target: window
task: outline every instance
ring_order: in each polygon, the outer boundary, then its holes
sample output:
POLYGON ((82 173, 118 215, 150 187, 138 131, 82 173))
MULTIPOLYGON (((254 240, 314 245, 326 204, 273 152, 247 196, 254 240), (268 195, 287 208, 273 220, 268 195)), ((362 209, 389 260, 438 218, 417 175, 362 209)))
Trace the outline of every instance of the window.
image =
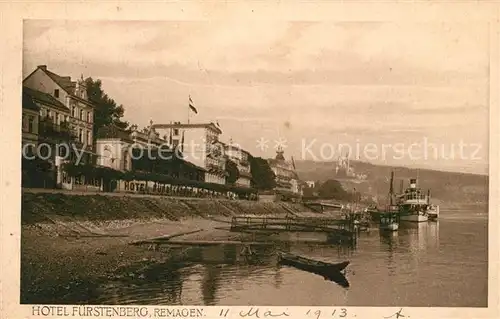
POLYGON ((90 131, 87 131, 87 144, 90 145, 92 144, 91 133, 90 131))
POLYGON ((172 134, 176 136, 179 135, 179 129, 175 128, 174 130, 174 134, 172 134))
POLYGON ((28 126, 27 118, 28 117, 24 116, 22 118, 22 130, 24 131, 28 131, 29 127, 28 126))
POLYGON ((73 107, 72 110, 72 115, 75 119, 77 117, 77 113, 78 111, 76 107, 73 107))
POLYGON ((84 118, 84 110, 80 110, 80 120, 83 120, 84 118))
POLYGON ((83 130, 81 129, 79 129, 79 141, 83 143, 83 130))
POLYGON ((127 170, 128 170, 128 156, 129 156, 128 152, 125 151, 123 155, 123 165, 124 165, 122 169, 127 170))
POLYGON ((59 98, 59 89, 55 89, 54 92, 54 96, 57 98, 59 98))
POLYGON ((92 115, 91 117, 92 113, 90 112, 91 111, 87 112, 87 122, 89 123, 93 122, 91 120, 92 115))
POLYGON ((35 133, 35 131, 34 122, 35 118, 31 116, 29 117, 28 118, 28 131, 31 133, 35 133))
POLYGON ((59 115, 56 111, 55 113, 55 117, 54 122, 55 124, 59 124, 59 115))

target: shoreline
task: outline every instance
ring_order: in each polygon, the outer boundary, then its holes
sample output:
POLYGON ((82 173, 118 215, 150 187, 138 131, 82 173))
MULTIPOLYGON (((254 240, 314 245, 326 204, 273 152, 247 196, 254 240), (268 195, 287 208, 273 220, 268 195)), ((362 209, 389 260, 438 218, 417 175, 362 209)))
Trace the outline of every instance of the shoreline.
POLYGON ((251 241, 251 234, 229 232, 227 226, 233 216, 249 214, 264 216, 285 216, 293 213, 297 215, 318 214, 299 204, 275 202, 189 198, 174 198, 158 196, 125 195, 113 196, 68 194, 24 191, 22 196, 21 263, 21 290, 20 295, 22 304, 73 304, 88 300, 95 300, 98 295, 98 287, 104 282, 115 279, 140 278, 147 267, 156 264, 166 264, 174 262, 193 247, 185 246, 165 246, 155 250, 145 245, 131 245, 132 242, 189 232, 175 239, 195 241, 251 241))
POLYGON ((143 240, 182 233, 192 232, 179 237, 184 240, 203 241, 236 241, 248 238, 249 234, 231 233, 226 229, 232 216, 248 214, 250 212, 264 216, 284 216, 291 210, 299 210, 301 206, 281 203, 226 200, 201 199, 131 196, 113 196, 23 192, 21 243, 21 304, 68 304, 94 299, 97 295, 97 288, 101 282, 112 279, 121 274, 132 277, 141 276, 141 271, 152 264, 173 262, 190 248, 186 247, 169 246, 154 250, 147 246, 131 245, 130 243, 143 240))
POLYGON ((212 227, 201 232, 189 234, 181 238, 191 240, 241 240, 241 234, 231 233, 213 228, 224 224, 200 219, 189 219, 173 223, 169 221, 136 222, 130 221, 132 225, 126 227, 109 229, 109 234, 117 235, 126 232, 134 232, 135 235, 127 237, 69 237, 55 233, 54 225, 46 224, 24 225, 22 229, 21 242, 21 303, 39 304, 68 303, 94 298, 95 291, 101 281, 112 279, 121 274, 125 274, 131 277, 140 276, 141 270, 152 264, 172 262, 179 256, 186 252, 191 247, 178 247, 168 246, 153 250, 145 245, 130 245, 135 240, 175 234, 197 228, 202 223, 210 222, 212 227))

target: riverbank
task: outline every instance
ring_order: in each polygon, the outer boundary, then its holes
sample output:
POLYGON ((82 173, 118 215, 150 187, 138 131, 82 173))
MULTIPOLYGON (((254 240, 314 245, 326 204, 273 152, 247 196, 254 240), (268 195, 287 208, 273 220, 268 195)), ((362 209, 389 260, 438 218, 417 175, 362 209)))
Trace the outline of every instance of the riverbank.
POLYGON ((55 193, 37 193, 25 191, 22 198, 21 267, 21 303, 71 303, 77 301, 93 299, 98 284, 108 279, 125 274, 132 278, 142 276, 141 271, 151 264, 173 262, 190 248, 175 247, 156 249, 152 247, 129 245, 135 241, 189 232, 194 232, 181 237, 186 240, 246 240, 246 235, 228 232, 227 227, 232 216, 248 214, 275 216, 282 216, 288 214, 300 214, 308 210, 298 204, 266 202, 175 198, 152 196, 129 196, 79 195, 55 193))

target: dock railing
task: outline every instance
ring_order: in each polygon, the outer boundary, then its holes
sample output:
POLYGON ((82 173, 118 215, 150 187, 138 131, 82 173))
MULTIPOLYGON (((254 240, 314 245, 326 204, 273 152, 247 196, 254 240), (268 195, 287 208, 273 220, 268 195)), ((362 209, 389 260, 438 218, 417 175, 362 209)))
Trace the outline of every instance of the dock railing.
POLYGON ((231 231, 246 230, 265 230, 288 231, 302 231, 325 232, 331 232, 337 230, 342 230, 351 232, 354 231, 354 220, 350 219, 336 219, 328 218, 306 217, 283 217, 285 218, 271 217, 245 216, 234 216, 231 221, 231 231))

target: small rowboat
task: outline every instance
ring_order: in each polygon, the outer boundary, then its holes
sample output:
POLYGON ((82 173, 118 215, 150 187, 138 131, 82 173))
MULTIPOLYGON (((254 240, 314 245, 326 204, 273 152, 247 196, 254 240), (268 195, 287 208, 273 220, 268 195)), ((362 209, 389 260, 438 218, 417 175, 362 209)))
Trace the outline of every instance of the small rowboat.
POLYGON ((328 273, 339 272, 343 270, 348 266, 350 262, 346 261, 338 263, 328 263, 316 260, 311 259, 288 253, 278 252, 279 263, 286 265, 292 266, 299 269, 312 272, 319 273, 328 273))
POLYGON ((292 266, 298 269, 322 276, 326 280, 332 281, 345 288, 348 288, 350 285, 347 279, 342 272, 347 266, 351 262, 347 261, 339 263, 328 263, 307 258, 287 253, 282 252, 278 252, 278 263, 285 265, 292 266))

